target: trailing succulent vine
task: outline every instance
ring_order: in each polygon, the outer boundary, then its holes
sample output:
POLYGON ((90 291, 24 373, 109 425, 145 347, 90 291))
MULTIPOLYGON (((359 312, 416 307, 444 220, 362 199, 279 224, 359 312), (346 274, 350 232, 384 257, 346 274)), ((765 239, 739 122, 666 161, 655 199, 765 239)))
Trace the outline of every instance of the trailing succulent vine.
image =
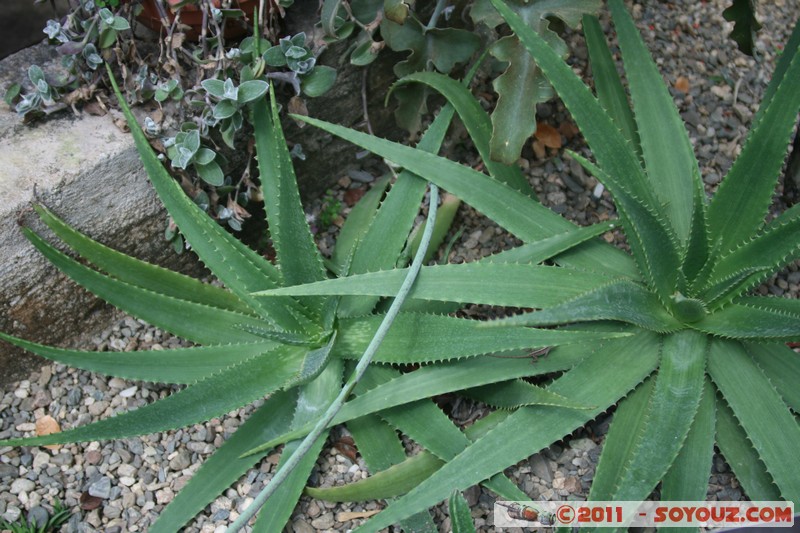
POLYGON ((573 115, 592 150, 593 160, 573 154, 613 195, 621 220, 579 229, 513 186, 523 178, 518 168, 490 161, 490 118, 463 85, 439 73, 415 73, 399 81, 400 85, 423 84, 449 100, 415 149, 309 117, 294 117, 355 143, 404 168, 387 193, 388 179, 379 180, 348 216, 332 260, 324 261, 315 247, 302 210, 273 92, 241 105, 252 118, 266 210, 278 264, 270 263, 219 228, 170 178, 117 92, 153 185, 191 247, 226 288, 204 284, 117 253, 76 232, 43 206, 37 212, 54 234, 94 268, 67 256, 29 228, 23 230, 35 247, 72 278, 119 308, 198 344, 169 352, 114 354, 57 349, 1 334, 0 338, 48 358, 85 369, 133 379, 186 384, 186 389, 143 408, 58 434, 0 441, 0 445, 39 445, 118 438, 177 428, 266 398, 244 425, 203 465, 150 531, 176 531, 267 453, 284 443, 279 469, 310 433, 312 445, 258 515, 256 530, 281 531, 325 442, 320 419, 346 384, 354 393, 327 425, 346 424, 373 476, 350 486, 307 490, 311 496, 335 500, 385 498, 390 505, 357 530, 374 532, 396 523, 408 530, 434 529, 428 508, 449 497, 459 531, 470 531, 457 491, 479 483, 508 501, 528 499, 502 472, 617 405, 589 497, 595 500, 645 500, 660 483, 662 500, 704 500, 715 443, 751 499, 800 501, 800 463, 797 459, 800 357, 784 343, 800 341, 800 306, 796 300, 750 296, 747 292, 800 255, 800 206, 767 221, 771 198, 800 105, 800 24, 785 47, 743 150, 712 198, 706 196, 691 145, 666 87, 621 0, 610 1, 630 94, 628 99, 596 18, 582 17, 598 94, 596 98, 549 43, 503 0, 490 0, 573 115), (360 380, 346 380, 386 316, 384 297, 395 297, 408 279, 403 250, 429 183, 451 192, 521 239, 525 245, 470 264, 422 267, 400 311, 360 380), (435 155, 456 111, 485 160, 488 175, 435 155), (457 427, 429 398, 447 392, 462 394, 499 409, 466 428, 457 427), (446 316, 466 302, 537 310, 492 322, 446 316), (625 231, 631 254, 593 238, 618 225, 625 231), (498 353, 524 354, 537 347, 553 347, 546 359, 491 357, 498 353), (407 458, 396 430, 421 445, 423 452, 407 458), (538 387, 520 378, 553 376, 547 387, 538 387), (396 365, 414 363, 421 367, 405 374, 396 365))

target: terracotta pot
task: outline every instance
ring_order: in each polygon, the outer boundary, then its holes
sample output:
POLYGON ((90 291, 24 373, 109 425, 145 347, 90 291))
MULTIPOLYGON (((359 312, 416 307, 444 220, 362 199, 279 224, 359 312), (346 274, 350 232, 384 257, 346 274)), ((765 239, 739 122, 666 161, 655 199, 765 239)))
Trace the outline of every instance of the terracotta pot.
MULTIPOLYGON (((197 5, 189 3, 180 8, 173 7, 181 4, 184 0, 164 0, 167 13, 170 23, 174 20, 176 12, 180 9, 180 22, 192 28, 187 33, 187 38, 196 39, 201 35, 203 15, 202 11, 197 5)), ((143 0, 142 4, 143 9, 137 20, 156 31, 160 31, 162 26, 156 0, 143 0)), ((235 38, 243 36, 248 30, 240 18, 226 22, 225 38, 235 38)), ((232 0, 231 9, 241 9, 244 13, 244 19, 249 21, 258 5, 258 0, 232 0)), ((216 7, 220 6, 222 0, 212 0, 212 4, 216 7)))

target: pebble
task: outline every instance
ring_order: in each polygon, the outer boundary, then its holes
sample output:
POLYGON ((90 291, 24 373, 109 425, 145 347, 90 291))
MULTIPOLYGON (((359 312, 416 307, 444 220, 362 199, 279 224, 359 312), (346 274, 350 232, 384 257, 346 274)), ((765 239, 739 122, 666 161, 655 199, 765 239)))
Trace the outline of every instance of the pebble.
POLYGON ((88 491, 90 495, 98 498, 105 499, 109 498, 111 491, 111 480, 107 477, 101 477, 100 479, 94 482, 89 486, 88 491))
POLYGON ((18 494, 30 492, 36 488, 36 484, 32 481, 24 478, 20 478, 13 481, 11 484, 9 492, 12 494, 18 494))

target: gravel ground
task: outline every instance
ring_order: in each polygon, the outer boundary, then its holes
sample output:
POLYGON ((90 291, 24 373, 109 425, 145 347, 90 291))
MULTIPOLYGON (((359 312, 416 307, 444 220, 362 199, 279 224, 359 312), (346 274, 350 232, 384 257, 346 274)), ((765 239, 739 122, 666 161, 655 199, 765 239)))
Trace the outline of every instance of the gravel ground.
MULTIPOLYGON (((123 441, 66 445, 57 448, 0 448, 0 517, 13 522, 23 512, 39 515, 50 512, 57 497, 74 513, 63 531, 144 531, 208 456, 252 412, 252 405, 202 425, 123 441)), ((694 143, 708 190, 713 190, 737 154, 772 69, 773 62, 800 8, 798 0, 762 2, 759 9, 764 27, 758 41, 761 63, 740 54, 726 37, 729 26, 720 16, 725 2, 657 2, 634 6, 634 16, 672 89, 694 143)), ((66 429, 149 403, 179 388, 105 377, 51 363, 27 380, 8 385, 0 401, 0 439, 34 432, 36 422, 49 415, 66 429)), ((586 499, 608 424, 606 415, 562 441, 506 471, 532 499, 586 499)), ((582 225, 614 217, 614 206, 580 167, 557 151, 532 142, 520 161, 542 202, 582 225)), ((266 482, 279 457, 275 453, 245 475, 192 522, 185 531, 222 532, 266 482)), ((451 237, 460 232, 447 261, 466 262, 519 244, 467 206, 461 206, 451 237)), ((357 514, 381 509, 381 503, 333 504, 303 499, 293 516, 288 530, 300 533, 349 530, 361 521, 357 514)), ((171 349, 181 342, 139 321, 120 315, 119 321, 99 337, 85 340, 83 348, 124 352, 145 349, 171 349)), ((359 457, 356 462, 330 445, 321 455, 310 483, 328 487, 366 477, 366 469, 359 457)), ((372 176, 359 172, 342 177, 331 193, 343 206, 330 227, 317 229, 317 238, 323 251, 329 252, 341 221, 366 188, 372 176)), ((708 499, 737 500, 744 496, 724 460, 715 457, 708 499)), ((540 119, 560 130, 565 147, 585 151, 569 118, 558 103, 540 105, 540 119)), ((492 531, 493 495, 475 487, 465 492, 479 531, 492 531)), ((800 272, 796 263, 759 289, 762 293, 798 297, 800 272)), ((446 148, 467 164, 478 164, 464 133, 456 128, 446 148)), ((467 420, 482 408, 463 401, 452 406, 454 418, 467 420)), ((576 68, 585 71, 586 51, 577 36, 570 36, 576 68)), ((450 530, 445 506, 433 510, 441 531, 450 530)), ((776 196, 775 211, 783 210, 789 198, 789 188, 776 196)), ((308 208, 318 223, 324 203, 319 199, 308 208)), ((493 104, 490 90, 481 93, 487 108, 493 104)), ((621 236, 607 233, 606 239, 624 246, 621 236)))

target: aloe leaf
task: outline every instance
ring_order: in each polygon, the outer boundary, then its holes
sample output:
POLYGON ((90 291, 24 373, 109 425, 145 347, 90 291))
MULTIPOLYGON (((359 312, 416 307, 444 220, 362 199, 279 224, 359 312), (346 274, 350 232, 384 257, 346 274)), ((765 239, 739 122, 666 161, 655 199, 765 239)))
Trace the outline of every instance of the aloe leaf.
POLYGON ((716 442, 721 452, 750 499, 757 501, 778 501, 782 500, 780 492, 772 479, 759 455, 749 439, 747 434, 724 399, 717 397, 716 402, 717 409, 716 426, 716 442))
POLYGON ((767 342, 791 342, 800 337, 800 315, 788 312, 779 307, 772 307, 762 298, 757 299, 742 299, 743 303, 730 304, 723 308, 712 313, 696 323, 691 324, 691 327, 716 336, 747 340, 759 340, 767 342))
POLYGON ((10 439, 0 442, 4 445, 34 446, 97 440, 117 439, 158 432, 194 424, 215 417, 254 401, 278 389, 296 373, 304 350, 297 347, 279 347, 228 368, 155 403, 87 425, 58 433, 38 437, 10 439))
POLYGON ((574 403, 570 399, 519 379, 511 381, 491 384, 465 390, 462 394, 493 407, 503 409, 515 409, 522 406, 539 405, 549 405, 577 409, 590 409, 594 407, 574 403))
POLYGON ((451 496, 449 502, 449 513, 453 533, 476 533, 476 531, 472 518, 468 504, 461 492, 455 490, 451 496))
POLYGON ((609 5, 611 10, 624 63, 647 176, 656 196, 664 206, 664 211, 680 242, 685 243, 689 237, 693 207, 693 192, 697 185, 694 180, 700 180, 700 174, 687 133, 670 94, 630 16, 620 1, 612 0, 609 5))
POLYGON ((485 325, 498 327, 513 326, 532 326, 555 325, 573 322, 612 320, 630 323, 651 330, 664 333, 681 329, 683 325, 666 311, 655 295, 640 285, 627 281, 615 281, 566 300, 567 294, 562 297, 562 303, 531 313, 527 313, 489 322, 485 325))
POLYGON ((604 222, 585 227, 580 227, 573 230, 555 235, 486 257, 478 261, 478 263, 522 263, 537 264, 552 258, 556 257, 555 261, 559 262, 557 256, 585 242, 594 237, 612 230, 619 224, 615 222, 604 222))
POLYGON ((306 323, 298 318, 299 304, 295 302, 261 302, 250 296, 251 292, 268 289, 281 284, 283 279, 277 268, 210 219, 204 211, 186 196, 178 183, 171 177, 158 159, 119 90, 115 79, 109 68, 109 76, 116 96, 125 116, 144 167, 160 199, 193 250, 220 281, 254 309, 284 329, 290 330, 301 329, 306 323))
MULTIPOLYGON (((506 185, 482 173, 440 157, 424 153, 418 150, 310 117, 294 116, 297 120, 301 120, 367 149, 400 165, 455 195, 474 207, 525 242, 531 242, 575 229, 574 225, 532 199, 520 194, 506 185)), ((560 259, 567 264, 597 269, 601 268, 629 277, 638 277, 638 272, 624 253, 604 243, 584 244, 579 253, 560 259)))
POLYGON ((662 480, 661 489, 661 498, 666 501, 703 501, 706 497, 713 458, 715 437, 715 416, 716 410, 715 389, 706 378, 700 403, 695 417, 686 439, 677 457, 662 480))
MULTIPOLYGON (((620 332, 561 330, 520 328, 509 328, 500 335, 491 328, 480 327, 485 323, 443 316, 414 313, 400 313, 374 357, 375 362, 404 364, 443 361, 491 353, 500 353, 510 350, 529 349, 600 340, 628 335, 620 332)), ((354 319, 340 319, 339 336, 333 350, 335 356, 347 359, 358 358, 374 335, 382 319, 382 314, 354 319)))
POLYGON ((625 138, 629 142, 641 157, 641 148, 635 120, 624 88, 612 56, 604 33, 597 17, 592 15, 583 15, 582 24, 587 46, 597 98, 601 105, 608 113, 625 138))
POLYGON ((259 100, 253 107, 253 114, 255 141, 258 155, 258 164, 270 233, 285 284, 291 285, 318 281, 326 277, 319 250, 314 241, 307 223, 300 199, 296 177, 281 126, 274 94, 274 86, 270 85, 269 109, 265 100, 259 100))
MULTIPOLYGON (((530 307, 542 307, 555 304, 607 284, 612 279, 596 273, 556 267, 526 265, 522 264, 481 262, 423 267, 409 295, 413 299, 479 303, 495 305, 530 307)), ((396 293, 408 269, 396 269, 387 271, 358 275, 299 286, 281 288, 259 293, 258 296, 312 295, 361 295, 390 296, 396 293)))
POLYGON ((730 287, 726 292, 732 294, 739 294, 765 280, 768 276, 800 255, 800 241, 796 238, 800 230, 800 217, 795 217, 780 222, 776 220, 757 236, 727 254, 720 257, 711 273, 711 278, 707 285, 712 286, 722 280, 728 279, 740 272, 759 267, 764 267, 759 275, 748 277, 741 282, 730 287))
MULTIPOLYGON (((433 258, 445 239, 460 206, 461 202, 458 198, 448 193, 442 194, 442 200, 437 211, 437 215, 427 251, 423 259, 423 264, 428 262, 433 258)), ((412 257, 416 254, 421 242, 427 222, 427 220, 415 228, 410 237, 407 248, 408 255, 412 257)))
POLYGON ((767 378, 773 385, 789 407, 796 412, 800 412, 800 389, 797 385, 800 381, 800 354, 784 345, 774 344, 744 343, 745 348, 767 378))
POLYGON ((232 293, 226 290, 136 259, 107 247, 87 237, 69 226, 57 217, 48 209, 42 206, 33 206, 40 218, 63 242, 101 270, 118 279, 127 283, 168 296, 197 303, 252 315, 253 310, 232 293))
POLYGON ((553 392, 570 396, 575 401, 603 406, 592 411, 574 410, 546 406, 524 407, 519 409, 405 496, 356 530, 362 533, 378 531, 409 515, 433 505, 447 497, 441 491, 441 487, 461 490, 479 482, 543 448, 589 421, 626 394, 653 371, 657 363, 659 340, 654 334, 640 333, 633 337, 612 341, 554 382, 548 389, 553 392))
POLYGON ((710 202, 708 215, 710 230, 720 252, 725 253, 753 237, 762 226, 772 200, 773 192, 783 163, 787 145, 796 122, 797 112, 800 107, 800 91, 795 90, 800 83, 800 62, 797 51, 797 44, 800 25, 796 25, 790 42, 794 48, 785 50, 779 65, 783 70, 774 75, 774 89, 768 89, 768 98, 763 101, 756 120, 756 125, 752 128, 741 152, 710 202))
POLYGON ((599 180, 608 186, 614 196, 634 256, 639 267, 664 304, 681 284, 682 280, 679 275, 681 262, 671 228, 662 219, 660 214, 621 184, 611 185, 616 179, 578 154, 571 152, 568 153, 599 180))
POLYGON ((132 380, 180 384, 189 384, 202 379, 233 365, 266 352, 275 347, 276 343, 267 341, 174 349, 162 351, 158 350, 127 352, 94 352, 56 348, 27 341, 0 332, 1 339, 47 359, 85 370, 132 380))
MULTIPOLYGON (((261 509, 253 531, 264 532, 281 532, 290 517, 305 486, 308 478, 327 437, 327 432, 317 439, 310 450, 270 498, 268 505, 261 509)), ((300 427, 319 418, 338 394, 342 383, 343 365, 341 361, 332 360, 317 378, 301 387, 292 423, 292 428, 300 427)), ((299 445, 300 441, 292 441, 285 446, 275 472, 285 463, 299 445)))
POLYGON ((442 460, 429 452, 422 452, 401 462, 364 479, 340 486, 327 488, 306 488, 304 492, 313 498, 336 502, 348 502, 394 498, 406 493, 423 481, 444 464, 442 460))
POLYGON ((269 324, 255 317, 166 296, 134 286, 104 275, 80 264, 59 251, 29 229, 23 228, 23 233, 48 260, 77 283, 85 287, 102 299, 123 310, 156 326, 193 341, 205 344, 234 343, 264 340, 240 329, 238 325, 250 325, 254 327, 263 327, 269 324), (193 320, 186 320, 185 316, 191 316, 193 320))
MULTIPOLYGON (((369 470, 377 473, 407 460, 405 450, 394 428, 374 414, 349 421, 347 427, 354 439, 360 453, 369 470)), ((405 531, 416 533, 437 533, 437 529, 429 512, 423 511, 400 522, 400 527, 405 531)), ((375 496, 369 495, 366 499, 373 499, 375 496)), ((309 488, 305 488, 308 495, 309 488)))
POLYGON ((800 46, 800 25, 796 24, 789 39, 784 45, 783 50, 778 59, 771 79, 765 91, 759 108, 752 120, 752 128, 759 126, 763 118, 764 114, 770 106, 772 101, 790 66, 800 46))
POLYGON ((161 513, 155 523, 148 530, 153 533, 170 533, 177 531, 264 456, 266 453, 243 458, 239 456, 255 444, 286 430, 290 425, 296 397, 296 392, 276 392, 246 420, 223 444, 212 456, 205 460, 186 485, 161 513))
POLYGON ((655 381, 651 376, 643 382, 620 403, 614 413, 591 486, 589 499, 598 501, 613 497, 620 478, 634 452, 637 443, 637 439, 642 432, 648 412, 647 408, 653 393, 655 381))
POLYGON ((692 288, 706 265, 711 265, 710 257, 711 247, 709 229, 707 219, 707 213, 708 209, 705 190, 702 180, 699 178, 694 180, 695 188, 690 232, 682 265, 682 270, 684 277, 689 283, 688 293, 692 288))
POLYGON ((516 164, 517 156, 508 164, 497 162, 492 159, 490 152, 490 143, 492 135, 492 123, 489 117, 467 88, 462 84, 447 76, 433 72, 417 72, 404 77, 396 82, 395 87, 410 83, 422 83, 442 94, 455 109, 467 130, 487 169, 492 177, 535 199, 535 195, 524 175, 516 164))
MULTIPOLYGON (((346 403, 330 424, 334 425, 378 412, 386 416, 386 410, 403 404, 458 390, 526 376, 539 375, 565 370, 580 362, 586 355, 587 348, 583 344, 563 348, 534 364, 528 359, 483 357, 423 367, 409 374, 398 375, 383 367, 371 367, 363 379, 365 383, 374 385, 373 389, 365 392, 346 403)), ((251 451, 272 448, 289 440, 300 438, 309 433, 314 426, 310 425, 278 437, 251 451)))
POLYGON ((796 446, 800 439, 800 427, 774 387, 739 343, 733 341, 713 340, 709 355, 709 374, 729 405, 779 489, 782 496, 789 501, 800 502, 800 463, 796 460, 797 450, 796 446), (759 398, 755 404, 752 398, 759 398), (775 428, 780 428, 780 432, 776 432, 775 428))
POLYGON ((390 180, 388 175, 377 180, 352 209, 346 219, 339 233, 331 259, 336 266, 336 274, 344 275, 344 266, 352 261, 352 257, 358 244, 367 232, 370 225, 374 220, 382 198, 385 193, 390 180))

